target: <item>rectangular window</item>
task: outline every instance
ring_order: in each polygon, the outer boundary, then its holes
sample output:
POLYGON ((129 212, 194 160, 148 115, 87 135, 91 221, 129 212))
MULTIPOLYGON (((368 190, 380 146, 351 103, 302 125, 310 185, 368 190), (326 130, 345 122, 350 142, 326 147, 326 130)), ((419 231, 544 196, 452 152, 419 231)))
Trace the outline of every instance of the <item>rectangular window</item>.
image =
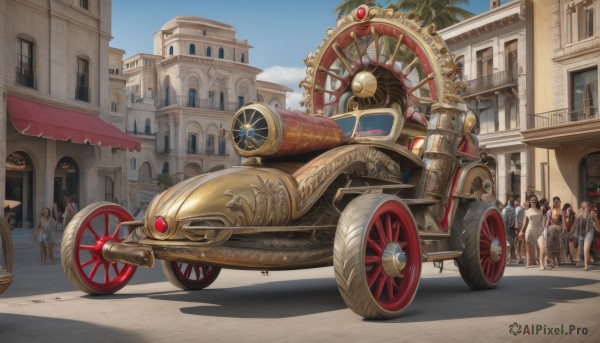
POLYGON ((219 136, 218 139, 218 154, 221 155, 225 155, 226 153, 226 141, 225 137, 221 136, 219 136))
POLYGON ((189 89, 188 96, 188 107, 196 107, 196 93, 197 93, 195 89, 189 89))
POLYGON ((187 153, 190 154, 195 154, 197 151, 197 137, 195 134, 191 134, 188 136, 188 140, 187 153))
POLYGON ((585 38, 588 38, 594 36, 594 8, 589 8, 585 10, 585 15, 584 13, 585 18, 584 22, 585 28, 585 38))
POLYGON ((77 58, 78 69, 77 73, 76 88, 76 93, 75 98, 78 100, 89 102, 89 62, 86 60, 81 58, 77 58))
POLYGON ((16 83, 19 85, 31 88, 34 88, 33 58, 33 43, 29 41, 23 39, 19 39, 18 46, 17 56, 16 79, 16 83))
POLYGON ((111 68, 109 70, 109 74, 112 75, 116 74, 115 73, 115 69, 111 68))
POLYGON ((493 52, 491 47, 486 49, 478 51, 476 54, 477 56, 477 78, 481 78, 493 74, 493 52))
POLYGON ((164 136, 164 151, 165 153, 170 151, 170 135, 168 131, 164 136))
POLYGON ((206 146, 206 154, 209 155, 214 155, 215 151, 215 135, 213 134, 209 134, 207 135, 206 146))
POLYGON ((575 121, 598 117, 598 68, 593 68, 582 71, 571 73, 571 87, 570 94, 571 104, 570 108, 571 112, 570 121, 575 121))
POLYGON ((87 10, 88 8, 88 0, 79 0, 79 6, 82 8, 87 10))

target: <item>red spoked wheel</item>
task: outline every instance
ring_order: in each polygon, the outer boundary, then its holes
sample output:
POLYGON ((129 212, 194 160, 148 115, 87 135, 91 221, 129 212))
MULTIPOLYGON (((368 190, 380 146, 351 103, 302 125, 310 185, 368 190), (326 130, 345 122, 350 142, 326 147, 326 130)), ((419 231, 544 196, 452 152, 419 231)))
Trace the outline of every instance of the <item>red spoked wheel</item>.
POLYGON ((420 280, 422 265, 420 243, 413 217, 407 207, 397 197, 381 194, 366 194, 358 197, 351 201, 342 214, 338 223, 334 246, 334 266, 336 281, 342 297, 349 308, 359 315, 369 319, 385 319, 398 317, 404 309, 410 305, 416 293, 420 280))
POLYGON ((401 13, 374 7, 369 8, 363 5, 346 17, 339 20, 336 28, 328 33, 328 37, 319 48, 316 54, 310 54, 305 61, 307 68, 307 74, 301 85, 305 89, 303 103, 310 114, 320 111, 327 115, 333 115, 357 109, 400 106, 401 112, 412 106, 419 104, 424 106, 442 100, 453 77, 458 70, 453 58, 433 27, 421 28, 419 23, 406 17, 401 13), (366 79, 363 74, 370 74, 366 79))
POLYGON ((130 213, 122 207, 116 204, 104 202, 89 205, 77 213, 65 229, 61 245, 62 265, 65 273, 70 282, 77 288, 84 292, 93 295, 114 293, 126 285, 136 271, 136 266, 120 262, 110 262, 103 257, 102 249, 106 242, 122 242, 129 233, 126 227, 118 226, 121 222, 134 220, 130 213))
POLYGON ((506 263, 506 234, 504 224, 499 210, 492 204, 479 201, 470 204, 464 217, 459 213, 457 222, 459 226, 452 229, 453 242, 459 239, 464 246, 463 255, 457 259, 458 268, 463 279, 471 288, 479 290, 495 288, 500 282, 504 272, 506 263))
POLYGON ((207 266, 174 261, 162 261, 162 268, 169 281, 176 287, 186 290, 200 290, 205 288, 212 284, 217 278, 220 273, 221 269, 220 267, 207 266))

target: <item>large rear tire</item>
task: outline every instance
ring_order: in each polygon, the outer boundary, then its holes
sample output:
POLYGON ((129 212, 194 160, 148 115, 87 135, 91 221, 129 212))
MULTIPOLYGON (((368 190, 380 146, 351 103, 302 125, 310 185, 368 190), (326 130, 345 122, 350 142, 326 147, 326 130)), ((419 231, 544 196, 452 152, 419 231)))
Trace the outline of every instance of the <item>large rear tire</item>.
POLYGON ((105 242, 122 242, 130 232, 119 225, 121 222, 134 220, 132 216, 122 206, 112 203, 100 202, 89 205, 76 214, 64 230, 61 246, 62 266, 67 277, 74 286, 82 291, 91 295, 112 294, 119 290, 127 284, 136 270, 136 266, 120 262, 110 262, 103 257, 102 250, 105 242))
POLYGON ((454 246, 464 246, 463 254, 460 258, 456 259, 459 271, 463 279, 472 289, 479 290, 495 288, 500 282, 504 272, 506 263, 506 234, 500 211, 492 204, 479 201, 470 203, 467 208, 461 207, 457 216, 457 227, 453 228, 452 238, 454 246))
POLYGON ((398 317, 412 302, 419 284, 422 265, 419 237, 413 217, 407 206, 397 197, 383 194, 366 194, 358 197, 351 201, 342 214, 339 221, 334 244, 334 269, 337 284, 343 299, 348 307, 356 313, 368 319, 386 319, 398 317))

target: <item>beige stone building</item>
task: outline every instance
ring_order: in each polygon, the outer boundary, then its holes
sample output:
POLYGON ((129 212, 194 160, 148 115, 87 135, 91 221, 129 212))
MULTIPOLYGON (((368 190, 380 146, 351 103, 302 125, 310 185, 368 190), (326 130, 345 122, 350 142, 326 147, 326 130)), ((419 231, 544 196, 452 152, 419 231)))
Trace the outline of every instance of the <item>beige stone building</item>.
POLYGON ((532 162, 535 173, 535 187, 546 197, 560 196, 563 203, 568 202, 576 206, 582 201, 600 202, 600 119, 598 103, 599 99, 598 95, 600 55, 600 0, 532 0, 534 31, 534 108, 528 116, 528 129, 522 132, 525 144, 534 148, 535 154, 532 162))
POLYGON ((255 80, 261 70, 249 65, 249 43, 235 39, 235 29, 230 25, 195 17, 178 17, 165 24, 154 37, 155 54, 139 54, 124 60, 125 50, 110 48, 112 1, 54 0, 0 0, 0 38, 3 48, 0 64, 0 196, 21 203, 11 211, 17 215, 17 226, 32 227, 39 217, 43 207, 52 207, 54 200, 61 206, 63 195, 75 195, 80 208, 97 201, 109 201, 119 203, 132 212, 160 190, 159 182, 175 182, 184 178, 237 164, 239 159, 226 140, 231 118, 240 105, 248 101, 263 100, 275 106, 285 106, 287 87, 255 80))
POLYGON ((164 24, 154 36, 154 54, 139 53, 123 61, 123 74, 127 78, 125 100, 127 133, 141 142, 141 151, 128 153, 128 174, 131 208, 143 206, 162 188, 159 182, 175 182, 200 174, 237 165, 240 160, 232 148, 227 136, 233 115, 238 108, 250 101, 264 101, 276 107, 285 107, 286 94, 290 89, 281 85, 255 80, 261 70, 250 65, 249 51, 251 47, 247 40, 236 40, 234 26, 207 19, 191 16, 178 16, 164 24))
POLYGON ((468 106, 475 113, 478 120, 476 128, 482 154, 482 160, 488 164, 495 176, 495 191, 497 199, 503 202, 510 196, 524 196, 528 189, 532 188, 533 177, 531 149, 523 143, 521 132, 527 130, 527 114, 533 109, 532 46, 533 39, 532 10, 528 0, 516 0, 500 5, 498 1, 490 1, 491 10, 439 31, 462 68, 461 80, 465 82, 466 88, 462 95, 468 106))
POLYGON ((126 166, 127 149, 138 150, 140 143, 109 123, 123 127, 125 110, 124 105, 111 111, 111 94, 124 97, 113 89, 124 88, 124 78, 109 73, 109 65, 119 62, 109 58, 109 41, 111 37, 111 1, 0 0, 0 40, 2 47, 0 62, 0 197, 22 203, 14 209, 17 217, 17 226, 30 227, 39 217, 43 207, 52 207, 54 201, 61 203, 62 194, 74 194, 80 207, 93 202, 107 200, 126 204, 128 195, 128 176, 126 166))

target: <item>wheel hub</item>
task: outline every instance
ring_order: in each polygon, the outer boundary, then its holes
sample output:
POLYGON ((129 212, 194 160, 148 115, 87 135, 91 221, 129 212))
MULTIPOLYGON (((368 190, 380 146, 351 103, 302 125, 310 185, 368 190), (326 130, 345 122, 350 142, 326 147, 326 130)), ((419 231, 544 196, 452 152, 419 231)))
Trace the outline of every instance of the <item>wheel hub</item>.
POLYGON ((499 243, 499 240, 496 238, 494 238, 491 243, 490 248, 490 254, 491 258, 494 263, 498 262, 501 259, 502 255, 502 248, 499 243))
POLYGON ((393 242, 387 244, 382 254, 382 266, 384 271, 388 276, 393 277, 400 277, 402 272, 405 268, 407 264, 407 259, 406 255, 397 242, 393 242))

